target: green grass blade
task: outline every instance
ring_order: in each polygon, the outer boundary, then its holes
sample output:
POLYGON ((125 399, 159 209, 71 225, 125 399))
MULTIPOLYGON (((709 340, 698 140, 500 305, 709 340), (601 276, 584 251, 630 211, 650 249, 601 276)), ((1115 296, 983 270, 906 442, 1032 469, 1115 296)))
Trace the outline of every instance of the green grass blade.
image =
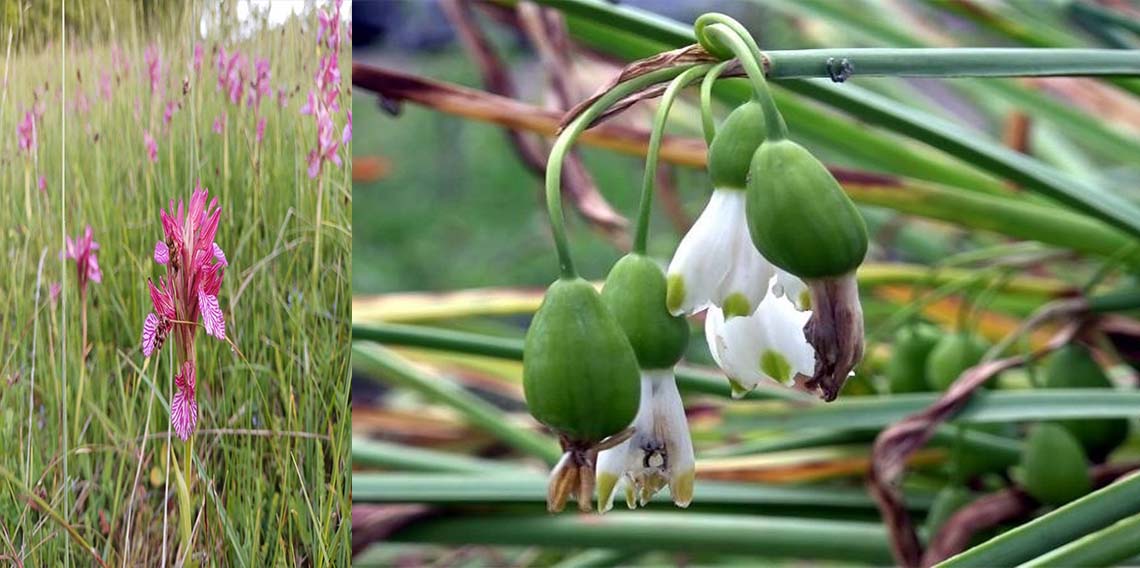
POLYGON ((1090 534, 1044 554, 1021 565, 1025 567, 1039 568, 1063 566, 1109 566, 1121 563, 1140 554, 1140 515, 1134 515, 1097 532, 1090 534))
POLYGON ((1056 548, 1061 543, 1069 542, 1130 516, 1140 513, 1140 474, 1133 474, 1128 477, 1083 497, 949 559, 938 565, 942 568, 962 568, 969 567, 1010 566, 1031 560, 1056 548))
MULTIPOLYGON (((911 394, 850 398, 829 404, 791 405, 786 403, 762 402, 734 405, 726 409, 726 426, 733 431, 756 429, 792 430, 806 428, 859 429, 884 428, 933 404, 942 393, 917 393, 911 394)), ((1060 419, 1128 418, 1140 416, 1140 392, 1109 389, 1051 389, 1036 391, 1016 391, 978 392, 952 420, 957 423, 997 423, 1060 419)))
POLYGON ((357 468, 367 467, 411 471, 465 473, 489 473, 507 471, 519 471, 521 465, 505 462, 479 459, 464 455, 430 450, 422 448, 372 440, 355 436, 352 441, 352 467, 357 468))
POLYGON ((358 342, 352 342, 353 367, 367 371, 374 376, 383 377, 402 387, 411 389, 455 409, 473 424, 497 437, 522 452, 539 457, 552 464, 560 458, 561 452, 553 440, 515 424, 502 412, 490 404, 469 393, 454 383, 416 368, 402 358, 377 345, 358 342))
MULTIPOLYGON (((428 474, 356 473, 353 478, 353 499, 358 502, 379 503, 478 504, 544 504, 546 499, 547 481, 545 475, 517 470, 513 473, 498 473, 491 475, 449 474, 428 474)), ((695 504, 735 507, 754 511, 773 507, 796 508, 819 508, 873 511, 877 505, 862 488, 765 485, 699 480, 695 504)), ((907 503, 917 511, 928 509, 931 503, 931 495, 917 494, 907 503)), ((672 503, 668 495, 659 492, 653 500, 662 503, 672 503)))
POLYGON ((891 562, 885 529, 878 523, 745 515, 616 511, 606 515, 486 514, 453 515, 419 521, 390 536, 391 541, 475 545, 514 545, 559 548, 608 548, 628 550, 655 550, 697 553, 704 552, 753 555, 763 558, 796 557, 861 562, 885 565, 891 562))

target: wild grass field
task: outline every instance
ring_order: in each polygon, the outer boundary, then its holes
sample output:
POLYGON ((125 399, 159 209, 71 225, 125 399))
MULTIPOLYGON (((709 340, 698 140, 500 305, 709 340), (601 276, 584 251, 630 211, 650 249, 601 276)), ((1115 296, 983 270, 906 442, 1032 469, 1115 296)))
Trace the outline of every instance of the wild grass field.
MULTIPOLYGON (((0 534, 0 563, 29 566, 92 565, 339 565, 347 562, 349 534, 348 340, 352 194, 346 125, 351 92, 346 80, 329 104, 336 136, 319 132, 314 115, 302 113, 322 58, 333 54, 316 10, 333 11, 326 1, 276 25, 253 15, 239 21, 230 2, 225 10, 193 3, 178 20, 155 26, 132 16, 110 20, 97 37, 54 41, 41 50, 9 50, 3 65, 4 86, 0 99, 0 305, 0 534), (141 348, 144 319, 153 309, 147 283, 166 273, 154 260, 156 242, 164 240, 160 211, 189 198, 198 183, 216 200, 221 211, 215 240, 228 262, 218 295, 227 342, 199 333, 196 342, 198 423, 190 444, 173 433, 170 410, 177 364, 173 336, 148 359, 141 348), (88 283, 85 302, 80 299, 75 261, 60 252, 89 225, 92 229, 102 281, 88 283), (341 144, 339 163, 324 161, 315 179, 307 171, 321 133, 326 158, 331 139, 341 144), (37 140, 31 151, 21 145, 18 126, 31 113, 37 140)), ((347 73, 349 57, 343 54, 335 63, 347 73)), ((347 7, 337 34, 347 35, 347 7)))

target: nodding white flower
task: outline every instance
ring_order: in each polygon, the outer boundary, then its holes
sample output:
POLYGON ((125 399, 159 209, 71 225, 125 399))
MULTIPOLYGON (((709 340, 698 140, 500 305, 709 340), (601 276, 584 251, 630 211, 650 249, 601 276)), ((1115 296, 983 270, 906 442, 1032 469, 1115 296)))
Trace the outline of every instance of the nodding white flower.
POLYGON ((692 498, 695 473, 695 459, 686 418, 672 369, 645 370, 641 372, 641 399, 638 413, 633 422, 634 434, 627 440, 613 448, 600 452, 597 459, 596 479, 599 511, 604 512, 612 508, 614 496, 620 484, 625 489, 627 505, 631 508, 647 503, 650 498, 668 484, 675 505, 687 507, 692 498))
POLYGON ((791 301, 779 298, 774 293, 763 301, 752 315, 727 319, 723 310, 714 306, 706 312, 706 338, 713 357, 729 378, 734 398, 742 397, 762 380, 767 379, 792 385, 798 375, 812 376, 815 366, 815 352, 805 337, 804 327, 811 315, 811 311, 797 311, 791 301))
POLYGON ((774 268, 756 249, 750 236, 745 213, 745 191, 731 189, 715 189, 703 212, 680 243, 667 272, 668 287, 667 308, 674 315, 695 313, 710 305, 722 308, 729 317, 751 315, 766 296, 774 268))
POLYGON ((803 281, 794 275, 783 270, 775 266, 775 278, 770 291, 777 297, 784 297, 794 305, 797 310, 803 311, 812 310, 811 292, 808 285, 803 281))

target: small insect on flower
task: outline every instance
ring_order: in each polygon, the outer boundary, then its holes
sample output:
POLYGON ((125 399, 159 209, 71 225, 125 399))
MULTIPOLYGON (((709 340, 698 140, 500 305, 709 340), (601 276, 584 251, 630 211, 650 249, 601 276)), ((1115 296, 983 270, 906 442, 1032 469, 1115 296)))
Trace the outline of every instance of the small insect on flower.
POLYGON ((66 257, 76 262, 77 280, 81 298, 85 296, 88 283, 93 282, 100 283, 102 278, 101 270, 99 266, 96 252, 100 249, 99 243, 94 240, 92 227, 87 225, 83 234, 73 239, 69 237, 66 240, 66 257))

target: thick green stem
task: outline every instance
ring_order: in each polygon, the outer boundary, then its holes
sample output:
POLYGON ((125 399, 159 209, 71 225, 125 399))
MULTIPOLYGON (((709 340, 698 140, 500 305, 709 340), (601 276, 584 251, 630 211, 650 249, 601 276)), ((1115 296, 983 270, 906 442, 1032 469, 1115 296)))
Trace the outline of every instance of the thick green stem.
POLYGON ((753 87, 753 96, 763 110, 765 121, 766 141, 777 141, 787 138, 787 127, 775 104, 765 78, 765 74, 759 62, 762 56, 754 41, 744 28, 738 23, 725 16, 717 14, 707 14, 700 17, 695 25, 696 33, 703 46, 707 43, 722 55, 725 49, 730 51, 741 63, 753 87))
POLYGON ((700 65, 689 69, 674 79, 663 94, 656 113, 647 150, 645 171, 640 199, 639 210, 632 252, 645 255, 646 251, 652 201, 658 165, 658 157, 669 113, 674 101, 681 90, 710 69, 712 65, 700 65))
POLYGON ((608 108, 622 99, 654 84, 669 80, 683 72, 689 67, 679 66, 647 73, 625 82, 621 83, 599 98, 564 129, 556 140, 551 150, 547 164, 545 182, 545 194, 552 232, 559 260, 562 278, 571 278, 577 275, 569 249, 562 209, 561 183, 563 159, 578 137, 583 132, 608 108))
POLYGON ((563 548, 598 547, 625 549, 718 553, 738 555, 761 555, 765 558, 802 557, 806 554, 814 558, 885 565, 891 561, 885 529, 877 523, 747 515, 649 512, 638 511, 587 518, 574 515, 469 513, 426 519, 407 526, 390 536, 394 542, 432 542, 439 543, 536 546, 563 548))

